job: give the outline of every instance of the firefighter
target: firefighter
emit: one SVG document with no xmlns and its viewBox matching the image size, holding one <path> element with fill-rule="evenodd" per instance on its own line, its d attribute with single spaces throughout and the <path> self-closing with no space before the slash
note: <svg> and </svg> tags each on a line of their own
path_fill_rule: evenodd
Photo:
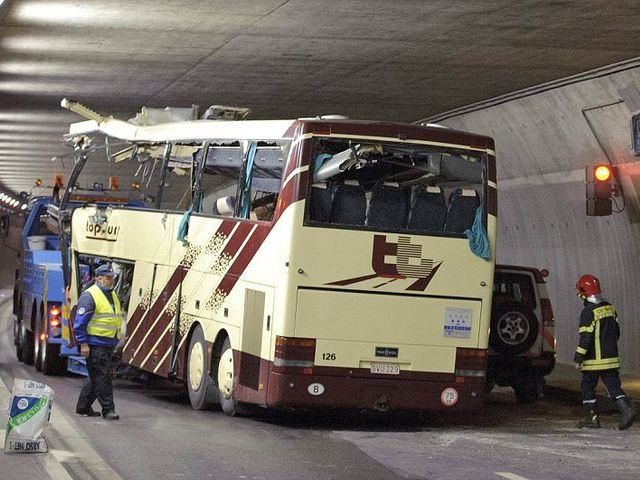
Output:
<svg viewBox="0 0 640 480">
<path fill-rule="evenodd" d="M 106 420 L 118 420 L 119 416 L 115 411 L 111 376 L 113 352 L 119 341 L 122 318 L 120 303 L 113 289 L 115 281 L 115 273 L 110 264 L 104 264 L 95 270 L 96 283 L 84 291 L 78 301 L 77 312 L 74 322 L 74 326 L 76 341 L 80 348 L 80 352 L 86 359 L 89 376 L 84 383 L 76 407 L 77 415 L 98 416 L 102 415 Z M 93 410 L 92 405 L 97 398 L 102 408 L 102 413 Z"/>
<path fill-rule="evenodd" d="M 596 403 L 596 388 L 599 378 L 603 381 L 610 397 L 614 400 L 621 413 L 618 429 L 625 430 L 631 426 L 637 413 L 628 400 L 625 393 L 622 389 L 619 374 L 620 363 L 617 345 L 620 334 L 620 329 L 616 311 L 614 307 L 602 297 L 599 280 L 591 274 L 584 274 L 578 281 L 576 285 L 577 294 L 584 302 L 584 307 L 580 317 L 579 334 L 579 341 L 574 358 L 575 365 L 582 373 L 582 402 L 586 412 L 586 418 L 578 424 L 578 428 L 600 428 L 600 423 Z"/>
</svg>

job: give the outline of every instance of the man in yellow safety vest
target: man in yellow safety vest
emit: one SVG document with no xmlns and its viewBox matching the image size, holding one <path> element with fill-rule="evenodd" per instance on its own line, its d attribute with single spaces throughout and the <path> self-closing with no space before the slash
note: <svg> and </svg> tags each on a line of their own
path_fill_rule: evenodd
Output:
<svg viewBox="0 0 640 480">
<path fill-rule="evenodd" d="M 113 352 L 119 341 L 121 331 L 122 315 L 119 300 L 113 290 L 115 282 L 115 274 L 111 265 L 105 264 L 95 270 L 96 283 L 83 292 L 78 301 L 76 316 L 74 320 L 74 327 L 76 342 L 79 346 L 81 355 L 85 357 L 89 376 L 83 385 L 76 407 L 77 415 L 96 416 L 102 415 L 106 420 L 118 420 L 119 416 L 115 411 L 111 376 Z M 102 408 L 102 413 L 93 410 L 92 405 L 97 398 Z"/>
</svg>

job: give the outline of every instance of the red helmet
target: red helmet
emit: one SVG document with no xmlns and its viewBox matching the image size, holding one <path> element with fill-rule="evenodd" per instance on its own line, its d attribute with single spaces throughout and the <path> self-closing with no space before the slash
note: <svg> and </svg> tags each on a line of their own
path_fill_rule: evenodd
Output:
<svg viewBox="0 0 640 480">
<path fill-rule="evenodd" d="M 590 274 L 585 274 L 577 281 L 576 288 L 579 294 L 582 295 L 588 296 L 601 294 L 601 289 L 599 280 L 594 276 Z"/>
</svg>

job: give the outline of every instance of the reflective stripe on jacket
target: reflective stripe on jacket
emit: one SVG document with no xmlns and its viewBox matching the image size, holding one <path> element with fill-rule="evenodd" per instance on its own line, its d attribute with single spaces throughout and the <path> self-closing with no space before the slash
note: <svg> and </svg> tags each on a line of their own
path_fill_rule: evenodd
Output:
<svg viewBox="0 0 640 480">
<path fill-rule="evenodd" d="M 114 338 L 120 338 L 122 319 L 121 307 L 117 296 L 114 292 L 110 292 L 113 300 L 113 307 L 104 293 L 98 285 L 93 284 L 87 291 L 93 299 L 95 304 L 95 309 L 87 327 L 87 334 L 95 336 Z"/>
<path fill-rule="evenodd" d="M 620 329 L 615 308 L 607 302 L 596 304 L 585 302 L 585 306 L 581 315 L 579 331 L 580 336 L 579 343 L 574 356 L 574 362 L 582 364 L 582 370 L 599 370 L 618 369 L 620 365 L 617 344 L 620 334 Z"/>
</svg>

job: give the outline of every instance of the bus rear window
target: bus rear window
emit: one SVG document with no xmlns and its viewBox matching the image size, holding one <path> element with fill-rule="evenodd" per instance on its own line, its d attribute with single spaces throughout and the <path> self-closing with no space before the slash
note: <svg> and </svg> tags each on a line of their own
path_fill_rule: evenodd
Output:
<svg viewBox="0 0 640 480">
<path fill-rule="evenodd" d="M 425 144 L 381 142 L 353 139 L 315 138 L 312 151 L 312 179 L 308 194 L 305 225 L 341 228 L 458 236 L 471 227 L 477 213 L 484 214 L 485 153 L 476 151 L 437 147 Z"/>
</svg>

